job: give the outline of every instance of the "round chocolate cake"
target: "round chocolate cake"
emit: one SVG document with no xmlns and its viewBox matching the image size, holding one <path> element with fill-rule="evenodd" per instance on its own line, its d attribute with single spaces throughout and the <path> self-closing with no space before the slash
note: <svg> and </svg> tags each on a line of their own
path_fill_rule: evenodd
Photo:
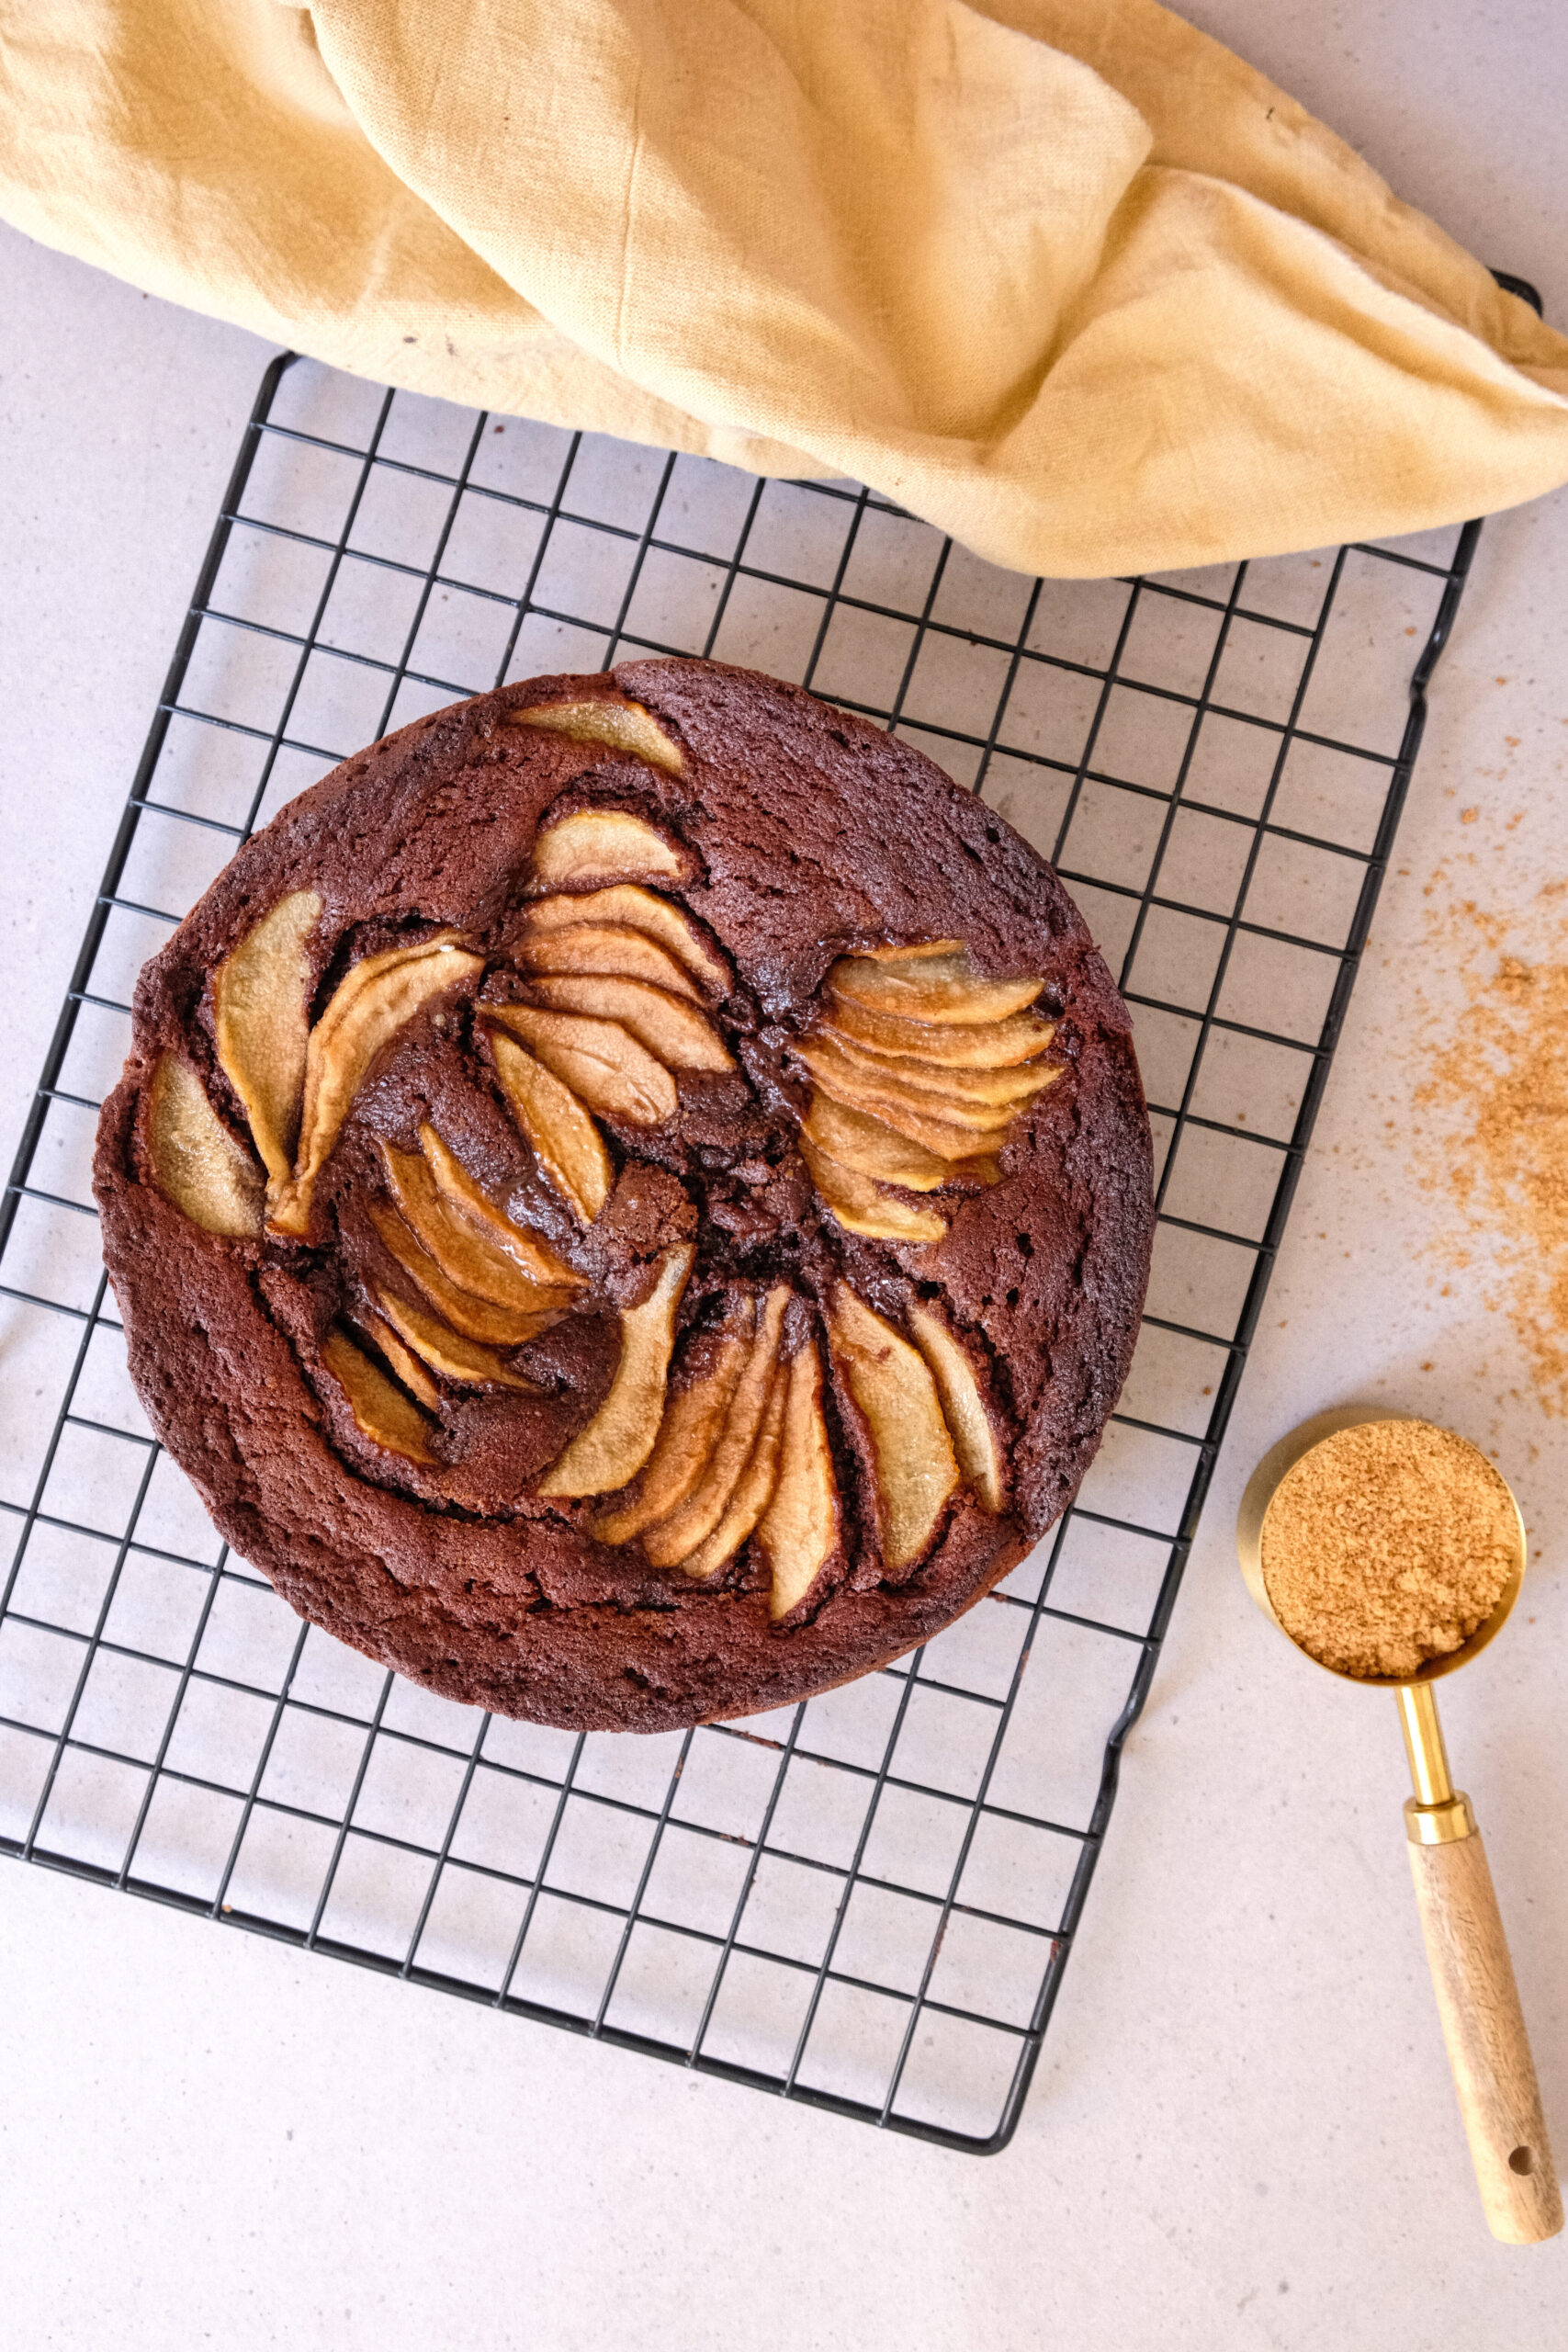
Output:
<svg viewBox="0 0 1568 2352">
<path fill-rule="evenodd" d="M 132 1057 L 102 1116 L 95 1181 L 135 1381 L 154 1425 L 230 1541 L 305 1618 L 450 1698 L 566 1727 L 660 1730 L 776 1706 L 861 1673 L 933 1634 L 1011 1568 L 1073 1497 L 1127 1372 L 1151 1245 L 1150 1138 L 1123 1002 L 1055 876 L 992 811 L 913 749 L 795 689 L 738 669 L 675 660 L 513 685 L 426 718 L 342 765 L 243 847 L 139 981 Z"/>
</svg>

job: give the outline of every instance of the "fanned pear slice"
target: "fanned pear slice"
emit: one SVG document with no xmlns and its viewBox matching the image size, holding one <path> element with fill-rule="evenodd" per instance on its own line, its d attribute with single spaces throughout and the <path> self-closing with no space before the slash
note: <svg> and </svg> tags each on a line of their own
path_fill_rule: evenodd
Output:
<svg viewBox="0 0 1568 2352">
<path fill-rule="evenodd" d="M 584 1224 L 592 1224 L 604 1205 L 614 1183 L 614 1168 L 594 1123 L 570 1089 L 509 1035 L 495 1028 L 487 1032 L 494 1068 L 516 1121 L 547 1178 Z"/>
<path fill-rule="evenodd" d="M 214 1021 L 219 1061 L 243 1104 L 255 1145 L 273 1184 L 281 1186 L 291 1175 L 304 1088 L 309 1032 L 310 961 L 304 944 L 321 916 L 322 903 L 317 892 L 307 890 L 287 895 L 250 931 L 214 974 Z"/>
<path fill-rule="evenodd" d="M 772 1288 L 761 1309 L 747 1361 L 731 1398 L 723 1430 L 696 1486 L 675 1511 L 644 1532 L 642 1540 L 645 1555 L 655 1566 L 671 1566 L 683 1559 L 710 1535 L 721 1519 L 754 1447 L 764 1418 L 779 1349 L 784 1315 L 791 1295 L 787 1285 L 780 1283 Z"/>
<path fill-rule="evenodd" d="M 891 964 L 905 964 L 922 961 L 934 957 L 960 956 L 964 951 L 963 942 L 955 939 L 946 939 L 903 945 L 875 945 L 855 950 L 855 960 Z"/>
<path fill-rule="evenodd" d="M 429 999 L 483 970 L 483 958 L 459 945 L 457 933 L 445 932 L 410 946 L 367 957 L 349 970 L 309 1038 L 299 1151 L 295 1174 L 271 1192 L 270 1223 L 277 1232 L 308 1236 L 314 1183 L 332 1149 L 359 1087 L 377 1054 Z"/>
<path fill-rule="evenodd" d="M 509 713 L 510 723 L 562 733 L 575 740 L 600 742 L 629 752 L 671 774 L 679 775 L 682 767 L 682 752 L 645 707 L 628 698 L 605 698 L 543 705 Z"/>
<path fill-rule="evenodd" d="M 753 1448 L 717 1524 L 705 1541 L 678 1563 L 682 1572 L 694 1578 L 707 1579 L 718 1572 L 752 1533 L 771 1500 L 776 1483 L 789 1377 L 787 1366 L 773 1365 L 767 1404 Z"/>
<path fill-rule="evenodd" d="M 381 1315 L 368 1309 L 355 1318 L 391 1369 L 397 1380 L 432 1414 L 440 1413 L 443 1396 L 423 1364 Z"/>
<path fill-rule="evenodd" d="M 839 959 L 829 969 L 826 986 L 836 998 L 851 1001 L 877 1013 L 939 1025 L 972 1026 L 999 1022 L 1031 1006 L 1045 986 L 1043 977 L 991 981 L 974 971 L 965 951 L 889 961 L 857 956 Z"/>
<path fill-rule="evenodd" d="M 977 1069 L 931 1061 L 921 1057 L 884 1053 L 824 1023 L 811 1031 L 808 1041 L 828 1047 L 874 1080 L 891 1080 L 910 1092 L 949 1098 L 968 1106 L 1004 1108 L 1015 1114 L 1036 1094 L 1055 1081 L 1063 1072 L 1061 1064 L 1045 1065 L 1037 1060 L 1002 1069 Z"/>
<path fill-rule="evenodd" d="M 622 1357 L 611 1386 L 601 1407 L 540 1482 L 539 1493 L 552 1497 L 582 1497 L 609 1493 L 631 1482 L 650 1456 L 661 1424 L 676 1312 L 696 1253 L 692 1244 L 681 1244 L 663 1252 L 649 1299 L 621 1316 Z"/>
<path fill-rule="evenodd" d="M 378 1305 L 389 1325 L 433 1372 L 461 1385 L 496 1385 L 527 1394 L 538 1394 L 537 1385 L 513 1370 L 495 1348 L 463 1338 L 428 1312 L 388 1291 L 377 1291 Z"/>
<path fill-rule="evenodd" d="M 745 1316 L 720 1341 L 709 1370 L 667 1403 L 655 1447 L 640 1476 L 636 1498 L 606 1510 L 592 1523 L 591 1532 L 599 1541 L 615 1545 L 626 1543 L 682 1503 L 700 1479 L 721 1437 L 733 1394 L 750 1354 L 753 1317 L 749 1297 Z"/>
<path fill-rule="evenodd" d="M 886 1565 L 896 1570 L 914 1563 L 928 1547 L 945 1506 L 960 1483 L 957 1463 L 932 1374 L 920 1352 L 840 1282 L 834 1294 L 830 1328 L 831 1348 L 871 1434 Z"/>
<path fill-rule="evenodd" d="M 533 859 L 531 890 L 553 890 L 564 885 L 637 880 L 680 882 L 688 879 L 693 866 L 687 854 L 656 828 L 631 812 L 592 807 L 555 820 L 537 834 Z"/>
<path fill-rule="evenodd" d="M 635 929 L 649 936 L 677 959 L 712 995 L 724 997 L 732 986 L 732 975 L 723 958 L 707 946 L 687 914 L 671 901 L 635 884 L 623 884 L 582 895 L 554 896 L 538 900 L 528 910 L 527 935 L 536 938 L 581 922 Z"/>
<path fill-rule="evenodd" d="M 817 1191 L 837 1222 L 848 1231 L 868 1237 L 920 1245 L 942 1240 L 947 1229 L 947 1219 L 933 1210 L 920 1208 L 884 1194 L 872 1180 L 840 1164 L 802 1136 L 801 1149 Z"/>
<path fill-rule="evenodd" d="M 793 1049 L 825 1091 L 840 1102 L 879 1116 L 944 1157 L 966 1157 L 998 1147 L 1015 1115 L 1014 1106 L 968 1103 L 954 1096 L 918 1091 L 877 1072 L 869 1072 L 822 1039 L 805 1038 Z M 949 1129 L 968 1133 L 970 1140 L 954 1155 L 945 1149 Z M 923 1132 L 928 1123 L 945 1130 L 939 1141 Z"/>
<path fill-rule="evenodd" d="M 344 1391 L 357 1429 L 373 1442 L 412 1462 L 428 1464 L 435 1460 L 428 1446 L 429 1423 L 416 1406 L 344 1334 L 334 1329 L 324 1341 L 321 1352 L 324 1364 Z"/>
<path fill-rule="evenodd" d="M 679 1105 L 678 1091 L 670 1071 L 618 1023 L 547 1011 L 540 1007 L 512 1004 L 486 1007 L 487 1020 L 518 1035 L 540 1060 L 593 1112 L 640 1125 L 655 1125 L 673 1116 Z"/>
<path fill-rule="evenodd" d="M 962 1345 L 924 1305 L 911 1302 L 909 1317 L 916 1342 L 932 1374 L 962 1475 L 988 1513 L 998 1514 L 1003 1508 L 1004 1493 L 1001 1462 L 996 1436 L 971 1360 Z"/>
<path fill-rule="evenodd" d="M 734 1061 L 705 1014 L 693 1003 L 638 979 L 599 974 L 536 978 L 533 983 L 533 996 L 548 1009 L 618 1023 L 668 1069 L 728 1072 L 735 1069 Z"/>
<path fill-rule="evenodd" d="M 840 1104 L 816 1089 L 801 1133 L 806 1141 L 856 1173 L 919 1192 L 931 1192 L 951 1181 L 953 1171 L 946 1160 L 897 1132 L 879 1119 Z"/>
<path fill-rule="evenodd" d="M 770 1614 L 775 1621 L 786 1615 L 803 1600 L 838 1547 L 840 1538 L 840 1508 L 823 1407 L 821 1362 L 814 1340 L 802 1347 L 790 1363 L 778 1466 L 772 1498 L 755 1532 L 772 1571 Z"/>
<path fill-rule="evenodd" d="M 918 1057 L 942 1066 L 987 1069 L 1012 1068 L 1034 1058 L 1049 1046 L 1055 1034 L 1054 1024 L 1027 1012 L 977 1027 L 932 1023 L 877 1011 L 852 999 L 834 997 L 827 1015 L 834 1028 L 854 1041 L 884 1053 Z"/>
<path fill-rule="evenodd" d="M 530 972 L 557 976 L 584 974 L 619 976 L 649 982 L 668 994 L 700 1003 L 702 991 L 682 965 L 658 943 L 632 926 L 584 923 L 552 929 L 541 934 L 525 933 L 517 958 Z"/>
<path fill-rule="evenodd" d="M 446 1322 L 464 1336 L 498 1348 L 514 1347 L 538 1335 L 560 1318 L 567 1304 L 564 1294 L 536 1291 L 532 1306 L 502 1306 L 480 1299 L 453 1282 L 419 1241 L 389 1203 L 378 1200 L 367 1211 L 374 1229 L 396 1264 L 437 1309 Z"/>
<path fill-rule="evenodd" d="M 264 1208 L 263 1180 L 254 1161 L 219 1118 L 194 1068 L 180 1056 L 165 1052 L 157 1064 L 151 1082 L 146 1134 L 154 1173 L 160 1189 L 182 1214 L 206 1231 L 229 1238 L 249 1238 L 260 1233 Z"/>
<path fill-rule="evenodd" d="M 547 1280 L 526 1273 L 510 1252 L 503 1251 L 474 1225 L 460 1216 L 442 1193 L 428 1162 L 421 1156 L 399 1151 L 382 1140 L 381 1150 L 393 1198 L 403 1221 L 451 1285 L 476 1300 L 524 1314 L 563 1306 L 581 1279 L 570 1274 L 565 1281 Z"/>
<path fill-rule="evenodd" d="M 972 1171 L 978 1158 L 998 1152 L 1005 1143 L 1010 1120 L 985 1126 L 953 1125 L 909 1106 L 908 1102 L 886 1095 L 874 1098 L 856 1092 L 853 1101 L 844 1102 L 837 1085 L 821 1089 L 843 1107 L 874 1118 L 952 1166 Z"/>
<path fill-rule="evenodd" d="M 443 1199 L 487 1245 L 509 1257 L 530 1282 L 567 1289 L 585 1287 L 585 1278 L 562 1261 L 535 1235 L 517 1226 L 492 1203 L 432 1125 L 426 1123 L 419 1130 L 421 1148 Z"/>
</svg>

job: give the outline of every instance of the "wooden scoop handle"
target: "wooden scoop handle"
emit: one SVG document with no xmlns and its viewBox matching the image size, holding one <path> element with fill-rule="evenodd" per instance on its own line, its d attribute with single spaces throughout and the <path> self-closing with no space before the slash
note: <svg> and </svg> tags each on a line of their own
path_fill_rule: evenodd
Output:
<svg viewBox="0 0 1568 2352">
<path fill-rule="evenodd" d="M 1430 1968 L 1456 2089 L 1488 2223 L 1495 2237 L 1511 2244 L 1531 2244 L 1551 2237 L 1563 2228 L 1563 2210 L 1518 1995 L 1482 1838 L 1476 1829 L 1436 1842 L 1416 1842 L 1419 1829 L 1412 1824 L 1409 1852 Z"/>
</svg>

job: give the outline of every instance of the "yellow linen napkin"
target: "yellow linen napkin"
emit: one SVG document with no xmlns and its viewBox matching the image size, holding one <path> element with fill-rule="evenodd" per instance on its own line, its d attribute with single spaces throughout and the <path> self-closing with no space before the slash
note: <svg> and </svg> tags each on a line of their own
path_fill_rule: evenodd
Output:
<svg viewBox="0 0 1568 2352">
<path fill-rule="evenodd" d="M 1568 345 L 1280 90 L 1152 0 L 0 0 L 0 213 L 46 243 L 340 366 L 417 390 L 784 472 L 860 477 L 999 563 L 1064 576 L 1172 568 L 1431 526 L 1529 498 L 1568 479 Z"/>
</svg>

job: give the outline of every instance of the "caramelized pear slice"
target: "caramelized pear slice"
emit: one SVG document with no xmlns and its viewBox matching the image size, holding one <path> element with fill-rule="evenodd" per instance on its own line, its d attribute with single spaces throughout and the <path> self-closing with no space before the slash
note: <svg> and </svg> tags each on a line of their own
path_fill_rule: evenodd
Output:
<svg viewBox="0 0 1568 2352">
<path fill-rule="evenodd" d="M 394 1200 L 405 1224 L 450 1283 L 478 1301 L 525 1314 L 563 1305 L 581 1279 L 569 1273 L 564 1281 L 526 1273 L 513 1254 L 495 1246 L 486 1235 L 458 1213 L 442 1193 L 425 1159 L 396 1150 L 382 1140 L 381 1150 Z"/>
<path fill-rule="evenodd" d="M 389 1202 L 374 1202 L 367 1212 L 374 1229 L 396 1264 L 424 1295 L 456 1331 L 491 1346 L 513 1347 L 538 1335 L 560 1318 L 567 1303 L 563 1293 L 535 1290 L 530 1306 L 495 1305 L 470 1294 L 450 1279 L 434 1257 L 423 1248 Z"/>
<path fill-rule="evenodd" d="M 332 1149 L 359 1087 L 377 1054 L 430 998 L 482 971 L 483 958 L 457 944 L 457 934 L 445 932 L 410 946 L 367 957 L 352 967 L 339 986 L 309 1039 L 299 1153 L 294 1176 L 270 1191 L 272 1227 L 281 1233 L 308 1236 L 314 1183 Z"/>
<path fill-rule="evenodd" d="M 160 1058 L 150 1084 L 146 1137 L 158 1186 L 182 1214 L 207 1232 L 230 1238 L 254 1237 L 262 1229 L 263 1182 L 254 1162 L 220 1120 L 194 1068 L 180 1056 L 166 1053 Z"/>
<path fill-rule="evenodd" d="M 973 1104 L 954 1096 L 924 1092 L 903 1087 L 895 1078 L 866 1070 L 824 1040 L 805 1038 L 793 1049 L 824 1090 L 840 1102 L 874 1114 L 945 1157 L 969 1157 L 981 1150 L 998 1148 L 1016 1113 L 1012 1106 Z M 935 1141 L 923 1132 L 925 1123 L 969 1133 L 970 1140 L 955 1155 L 943 1148 L 947 1137 Z"/>
<path fill-rule="evenodd" d="M 596 1126 L 571 1090 L 507 1035 L 494 1028 L 487 1032 L 493 1065 L 511 1108 L 546 1177 L 584 1224 L 592 1224 L 604 1206 L 614 1183 L 613 1167 Z"/>
<path fill-rule="evenodd" d="M 822 1371 L 816 1342 L 804 1346 L 790 1363 L 779 1459 L 773 1495 L 756 1532 L 773 1574 L 769 1613 L 774 1621 L 785 1616 L 803 1600 L 840 1544 L 840 1509 L 822 1402 Z"/>
<path fill-rule="evenodd" d="M 1010 1069 L 1032 1059 L 1051 1045 L 1055 1025 L 1027 1012 L 978 1027 L 933 1023 L 879 1012 L 849 998 L 833 998 L 829 1016 L 833 1027 L 854 1041 L 884 1053 L 919 1057 L 938 1065 L 986 1069 Z"/>
<path fill-rule="evenodd" d="M 786 1366 L 773 1366 L 767 1403 L 754 1446 L 718 1522 L 705 1541 L 678 1563 L 683 1575 L 706 1579 L 718 1572 L 753 1532 L 772 1498 L 776 1483 L 789 1375 Z"/>
<path fill-rule="evenodd" d="M 525 934 L 517 959 L 532 972 L 556 976 L 587 974 L 618 976 L 645 981 L 673 996 L 699 1002 L 702 995 L 694 980 L 677 959 L 647 934 L 629 926 L 582 924 L 552 929 L 541 935 Z"/>
<path fill-rule="evenodd" d="M 254 1142 L 273 1184 L 283 1185 L 292 1171 L 306 1072 L 310 964 L 304 944 L 322 913 L 322 901 L 315 891 L 299 891 L 282 899 L 217 968 L 214 978 L 214 1017 L 218 1058 L 244 1107 Z"/>
<path fill-rule="evenodd" d="M 419 1464 L 430 1464 L 435 1460 L 427 1444 L 429 1424 L 417 1407 L 344 1335 L 335 1329 L 329 1334 L 321 1351 L 323 1363 L 344 1391 L 356 1427 L 366 1438 L 386 1450 Z"/>
<path fill-rule="evenodd" d="M 964 943 L 954 938 L 904 945 L 881 945 L 860 948 L 855 953 L 855 960 L 894 964 L 923 961 L 931 958 L 961 956 L 964 953 Z"/>
<path fill-rule="evenodd" d="M 622 1353 L 617 1372 L 602 1406 L 540 1482 L 539 1493 L 554 1498 L 605 1494 L 627 1485 L 652 1453 L 661 1422 L 675 1316 L 696 1252 L 691 1244 L 682 1244 L 662 1253 L 654 1287 L 648 1299 L 621 1316 Z"/>
<path fill-rule="evenodd" d="M 919 1192 L 930 1192 L 951 1181 L 953 1171 L 945 1159 L 899 1134 L 879 1119 L 840 1104 L 817 1089 L 801 1131 L 805 1140 L 854 1172 Z"/>
<path fill-rule="evenodd" d="M 986 1510 L 994 1515 L 1002 1510 L 1004 1496 L 1002 1467 L 995 1432 L 972 1362 L 961 1344 L 925 1306 L 912 1302 L 909 1312 L 911 1328 L 918 1346 L 933 1376 L 960 1470 Z"/>
<path fill-rule="evenodd" d="M 457 1384 L 498 1386 L 528 1394 L 538 1394 L 538 1385 L 510 1368 L 497 1349 L 463 1338 L 426 1311 L 388 1291 L 377 1291 L 377 1304 L 391 1327 L 434 1372 Z"/>
<path fill-rule="evenodd" d="M 1030 1007 L 1045 986 L 1043 977 L 990 981 L 975 971 L 964 949 L 955 953 L 912 956 L 892 962 L 857 956 L 839 959 L 829 969 L 826 985 L 834 996 L 884 1015 L 933 1024 L 970 1026 L 998 1023 Z"/>
<path fill-rule="evenodd" d="M 843 1166 L 816 1148 L 803 1135 L 799 1144 L 817 1191 L 837 1222 L 847 1230 L 867 1237 L 921 1245 L 942 1240 L 947 1229 L 947 1220 L 935 1211 L 918 1207 L 883 1193 L 872 1180 Z"/>
<path fill-rule="evenodd" d="M 628 698 L 614 699 L 606 697 L 578 702 L 542 705 L 509 713 L 509 723 L 562 733 L 575 740 L 603 743 L 631 753 L 673 775 L 682 773 L 682 761 L 680 750 L 645 707 Z"/>
<path fill-rule="evenodd" d="M 911 1565 L 928 1547 L 944 1508 L 960 1482 L 957 1463 L 932 1374 L 920 1352 L 871 1309 L 844 1283 L 835 1290 L 830 1327 L 831 1346 L 869 1430 L 873 1448 L 885 1563 L 895 1571 Z"/>
<path fill-rule="evenodd" d="M 645 1555 L 655 1566 L 671 1566 L 684 1559 L 711 1534 L 724 1514 L 758 1438 L 766 1409 L 780 1342 L 783 1318 L 791 1294 L 786 1284 L 777 1284 L 770 1292 L 760 1313 L 747 1361 L 731 1398 L 721 1436 L 694 1488 L 675 1511 L 645 1532 L 642 1538 Z"/>
<path fill-rule="evenodd" d="M 953 1102 L 1019 1112 L 1032 1098 L 1059 1079 L 1063 1066 L 1032 1061 L 1003 1069 L 979 1069 L 933 1062 L 921 1057 L 886 1053 L 851 1038 L 825 1023 L 811 1031 L 808 1041 L 829 1048 L 874 1080 L 891 1081 L 910 1093 L 951 1098 Z"/>
<path fill-rule="evenodd" d="M 672 902 L 634 884 L 625 884 L 582 895 L 557 896 L 540 899 L 528 910 L 528 937 L 540 938 L 552 932 L 583 922 L 635 929 L 652 938 L 681 963 L 709 993 L 722 998 L 732 986 L 732 976 L 724 959 L 706 945 L 689 917 Z"/>
<path fill-rule="evenodd" d="M 669 1070 L 617 1023 L 552 1012 L 538 1007 L 510 1004 L 486 1007 L 487 1019 L 519 1035 L 543 1063 L 592 1111 L 636 1125 L 652 1125 L 674 1116 L 680 1098 Z"/>
<path fill-rule="evenodd" d="M 753 1321 L 752 1302 L 747 1298 L 744 1316 L 722 1340 L 709 1370 L 670 1401 L 660 1422 L 657 1442 L 640 1478 L 637 1498 L 604 1511 L 592 1523 L 591 1532 L 599 1541 L 615 1545 L 626 1543 L 682 1503 L 700 1479 L 720 1439 L 734 1392 L 750 1353 Z"/>
<path fill-rule="evenodd" d="M 692 869 L 690 857 L 660 831 L 632 813 L 610 808 L 589 808 L 557 820 L 539 832 L 535 845 L 531 890 L 553 890 L 564 884 L 609 882 L 620 879 L 642 879 L 678 882 L 688 879 Z"/>
<path fill-rule="evenodd" d="M 822 1089 L 842 1107 L 871 1116 L 951 1165 L 972 1170 L 979 1156 L 998 1151 L 1005 1143 L 1010 1121 L 984 1127 L 954 1126 L 886 1095 L 873 1099 L 857 1093 L 855 1101 L 843 1102 L 837 1087 Z"/>
<path fill-rule="evenodd" d="M 508 1256 L 530 1282 L 558 1288 L 584 1288 L 586 1278 L 569 1266 L 533 1234 L 517 1226 L 492 1203 L 434 1127 L 427 1123 L 419 1129 L 421 1149 L 444 1200 L 487 1246 Z"/>
<path fill-rule="evenodd" d="M 550 1010 L 618 1023 L 668 1069 L 728 1072 L 736 1067 L 705 1014 L 690 1002 L 638 979 L 584 974 L 580 976 L 543 977 L 533 981 L 534 997 Z"/>
<path fill-rule="evenodd" d="M 397 1380 L 430 1412 L 438 1415 L 443 1406 L 442 1395 L 425 1367 L 381 1315 L 368 1310 L 356 1317 L 366 1334 L 391 1369 Z"/>
</svg>

